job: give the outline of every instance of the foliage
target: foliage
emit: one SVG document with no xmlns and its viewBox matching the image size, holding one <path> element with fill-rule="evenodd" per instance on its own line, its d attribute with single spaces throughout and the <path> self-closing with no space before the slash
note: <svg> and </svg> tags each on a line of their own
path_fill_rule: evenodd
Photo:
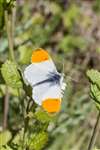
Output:
<svg viewBox="0 0 100 150">
<path fill-rule="evenodd" d="M 3 141 L 0 146 L 0 150 L 21 150 L 25 149 L 32 150 L 76 150 L 87 149 L 87 145 L 89 141 L 91 129 L 93 125 L 93 120 L 95 120 L 95 108 L 89 97 L 89 83 L 85 75 L 87 68 L 87 76 L 90 82 L 90 94 L 98 109 L 100 109 L 100 71 L 95 71 L 100 69 L 99 63 L 100 59 L 99 57 L 100 53 L 99 46 L 100 48 L 100 39 L 99 35 L 100 31 L 99 24 L 99 0 L 94 1 L 78 1 L 52 0 L 54 1 L 47 0 L 43 1 L 39 0 L 30 1 L 10 0 L 1 0 L 0 3 L 0 131 L 1 129 L 0 137 Z M 46 112 L 32 100 L 32 88 L 28 85 L 26 83 L 23 76 L 23 71 L 30 62 L 31 55 L 33 50 L 38 47 L 42 47 L 48 50 L 59 71 L 62 72 L 64 63 L 65 82 L 67 82 L 67 86 L 62 103 L 61 110 L 58 114 L 49 114 Z M 14 27 L 13 39 L 12 44 L 14 44 L 14 52 L 15 58 L 14 62 L 8 59 L 8 55 L 9 47 L 4 18 L 5 13 L 3 12 L 7 11 L 10 19 L 12 12 L 13 7 L 16 13 L 13 19 L 15 20 Z M 7 129 L 3 131 L 2 129 L 3 125 L 2 124 L 4 117 L 4 106 L 6 97 L 9 97 L 9 109 L 7 117 Z M 99 150 L 100 144 L 98 137 L 96 144 Z M 70 76 L 70 82 L 66 79 Z M 95 70 L 91 70 L 91 68 L 95 68 Z M 8 87 L 8 93 L 6 90 Z"/>
<path fill-rule="evenodd" d="M 20 75 L 18 71 L 17 66 L 16 64 L 12 62 L 7 60 L 2 66 L 1 71 L 3 77 L 7 85 L 8 85 L 14 88 L 18 88 L 22 87 L 22 83 L 20 79 L 21 79 Z"/>
<path fill-rule="evenodd" d="M 43 123 L 49 123 L 49 122 L 54 120 L 54 116 L 51 114 L 49 114 L 41 109 L 39 110 L 36 112 L 35 111 L 35 115 L 36 119 Z"/>
<path fill-rule="evenodd" d="M 97 148 L 93 149 L 96 150 L 100 150 Z"/>
<path fill-rule="evenodd" d="M 9 146 L 5 145 L 6 146 L 1 147 L 1 150 L 12 150 Z"/>
<path fill-rule="evenodd" d="M 90 80 L 91 84 L 90 90 L 91 94 L 90 92 L 92 98 L 95 102 L 98 109 L 100 110 L 100 72 L 97 71 L 92 69 L 93 70 L 88 70 L 87 73 L 87 75 Z"/>
<path fill-rule="evenodd" d="M 72 37 L 70 34 L 69 36 L 65 36 L 60 42 L 59 44 L 59 48 L 65 51 L 66 52 L 72 52 L 70 51 L 77 49 L 75 48 L 81 49 L 85 49 L 87 44 L 86 43 L 85 39 L 81 38 L 82 37 L 72 35 Z"/>
<path fill-rule="evenodd" d="M 5 131 L 1 133 L 0 134 L 0 146 L 5 145 L 9 140 L 10 142 L 10 140 L 12 137 L 11 132 L 7 130 L 8 131 Z"/>
<path fill-rule="evenodd" d="M 77 5 L 73 4 L 73 6 L 72 4 L 66 12 L 64 12 L 63 17 L 63 19 L 65 27 L 69 28 L 67 29 L 72 29 L 72 28 L 76 21 L 76 17 L 78 19 L 80 15 L 80 13 L 79 9 Z"/>
<path fill-rule="evenodd" d="M 44 146 L 48 139 L 48 137 L 47 133 L 43 131 L 44 132 L 41 132 L 37 134 L 33 134 L 30 140 L 29 145 L 29 149 L 32 150 L 41 150 Z"/>
<path fill-rule="evenodd" d="M 4 12 L 5 10 L 9 11 L 10 14 L 11 12 L 12 7 L 14 7 L 14 2 L 17 0 L 0 0 L 0 29 L 2 29 L 4 25 Z"/>
<path fill-rule="evenodd" d="M 95 11 L 100 12 L 100 1 L 98 0 L 97 0 L 94 2 L 94 6 L 93 7 Z"/>
</svg>

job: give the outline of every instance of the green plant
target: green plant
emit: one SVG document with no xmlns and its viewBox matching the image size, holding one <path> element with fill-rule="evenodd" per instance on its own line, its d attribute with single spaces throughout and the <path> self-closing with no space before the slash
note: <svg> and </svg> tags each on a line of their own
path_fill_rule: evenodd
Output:
<svg viewBox="0 0 100 150">
<path fill-rule="evenodd" d="M 99 49 L 100 45 L 99 36 L 99 0 L 91 1 L 84 1 L 80 0 L 76 1 L 70 0 L 33 0 L 24 0 L 0 0 L 0 150 L 13 150 L 32 149 L 55 150 L 86 150 L 94 122 L 96 118 L 96 107 L 99 111 L 99 84 L 99 72 L 95 71 L 96 75 L 92 75 L 94 71 L 89 73 L 89 81 L 91 75 L 90 90 L 91 96 L 93 100 L 89 101 L 89 83 L 85 75 L 86 68 L 100 68 L 99 63 Z M 67 78 L 67 74 L 72 79 L 67 85 L 60 112 L 54 115 L 50 115 L 33 102 L 32 97 L 32 91 L 31 87 L 24 83 L 23 71 L 30 61 L 32 50 L 38 47 L 42 47 L 50 52 L 54 62 L 58 68 L 59 72 L 62 72 L 63 64 L 64 62 L 64 68 L 65 78 Z M 96 138 L 95 148 L 91 150 L 100 149 L 100 144 L 99 139 L 100 133 L 98 133 L 98 138 Z M 1 139 L 3 140 L 1 145 Z"/>
<path fill-rule="evenodd" d="M 4 116 L 4 130 L 7 126 L 7 118 L 9 107 L 8 107 L 10 102 L 8 94 L 10 93 L 10 89 L 14 89 L 17 93 L 18 101 L 16 102 L 15 103 L 21 107 L 19 108 L 18 106 L 19 112 L 20 116 L 21 115 L 19 127 L 18 132 L 13 135 L 11 131 L 10 130 L 1 132 L 0 135 L 0 149 L 3 150 L 9 150 L 16 149 L 21 150 L 25 149 L 34 150 L 41 150 L 46 144 L 48 140 L 48 136 L 47 129 L 50 122 L 53 121 L 51 116 L 49 116 L 49 114 L 42 110 L 36 110 L 37 106 L 38 107 L 35 103 L 33 105 L 33 101 L 31 97 L 31 88 L 24 83 L 24 81 L 23 76 L 15 58 L 14 47 L 14 24 L 13 19 L 10 19 L 10 15 L 13 17 L 13 12 L 12 10 L 9 15 L 9 11 L 11 10 L 8 10 L 13 8 L 12 1 L 11 1 L 10 0 L 4 8 L 5 25 L 8 39 L 9 51 L 9 56 L 6 61 L 6 62 L 2 64 L 1 69 L 1 74 L 4 80 L 5 86 L 6 84 L 5 88 L 7 89 L 7 94 L 6 92 L 4 111 L 5 109 Z M 30 61 L 25 58 L 25 54 L 24 54 L 26 51 L 24 46 L 24 50 L 22 54 L 21 52 L 20 61 L 22 63 L 27 63 Z M 29 57 L 31 56 L 32 50 L 29 53 Z M 9 3 L 9 7 L 8 9 L 8 5 Z M 38 122 L 38 126 L 36 126 L 37 124 Z M 33 123 L 34 121 L 34 125 Z"/>
<path fill-rule="evenodd" d="M 87 72 L 87 76 L 89 79 L 91 85 L 90 86 L 90 95 L 91 97 L 94 101 L 99 112 L 98 113 L 96 124 L 95 124 L 92 136 L 90 140 L 89 147 L 88 145 L 88 150 L 92 150 L 94 147 L 96 140 L 99 127 L 100 117 L 100 72 L 99 72 L 96 70 L 95 70 L 91 69 L 93 70 L 88 70 Z"/>
</svg>

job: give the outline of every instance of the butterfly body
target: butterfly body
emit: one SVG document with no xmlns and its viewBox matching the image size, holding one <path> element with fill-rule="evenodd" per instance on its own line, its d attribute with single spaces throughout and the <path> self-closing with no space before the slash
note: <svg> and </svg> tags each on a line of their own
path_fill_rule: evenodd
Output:
<svg viewBox="0 0 100 150">
<path fill-rule="evenodd" d="M 65 88 L 65 83 L 63 81 L 63 75 L 58 72 L 51 58 L 47 52 L 48 51 L 46 51 L 42 49 L 40 49 L 33 51 L 33 52 L 31 60 L 32 64 L 31 64 L 26 68 L 24 72 L 24 76 L 27 81 L 32 87 L 32 97 L 37 104 L 41 106 L 48 112 L 58 112 L 60 108 L 61 100 L 61 99 L 63 95 L 63 91 Z"/>
</svg>

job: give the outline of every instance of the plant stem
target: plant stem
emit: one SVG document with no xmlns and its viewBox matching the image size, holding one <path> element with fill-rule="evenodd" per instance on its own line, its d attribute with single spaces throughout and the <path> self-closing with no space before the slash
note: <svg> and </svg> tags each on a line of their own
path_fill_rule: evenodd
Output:
<svg viewBox="0 0 100 150">
<path fill-rule="evenodd" d="M 8 12 L 9 11 L 5 10 L 5 24 L 7 33 L 8 39 L 9 50 L 10 60 L 15 61 L 14 53 L 13 46 L 13 39 L 12 26 L 11 20 L 9 18 Z"/>
<path fill-rule="evenodd" d="M 14 47 L 14 35 L 15 27 L 16 15 L 16 8 L 15 7 L 13 8 L 12 9 L 11 21 L 12 25 L 11 23 L 12 33 L 11 31 L 12 35 L 13 45 Z"/>
<path fill-rule="evenodd" d="M 5 24 L 8 40 L 9 52 L 9 56 L 11 57 L 9 57 L 11 61 L 15 61 L 14 52 L 13 48 L 14 46 L 14 37 L 13 39 L 14 35 L 14 21 L 13 17 L 14 19 L 13 11 L 12 9 L 11 20 L 9 17 L 8 12 L 9 11 L 5 10 Z M 7 120 L 9 108 L 9 98 L 10 94 L 9 93 L 9 89 L 7 85 L 6 86 L 6 94 L 4 100 L 4 111 L 3 124 L 3 128 L 4 130 L 7 126 Z"/>
<path fill-rule="evenodd" d="M 24 117 L 24 129 L 23 138 L 23 142 L 22 149 L 25 148 L 26 150 L 26 146 L 24 140 L 25 142 L 25 134 L 27 131 L 29 121 L 29 117 L 26 116 L 28 113 L 30 101 L 29 99 L 26 110 L 26 113 Z"/>
<path fill-rule="evenodd" d="M 99 128 L 100 115 L 100 111 L 99 111 L 95 125 L 93 130 L 93 134 L 92 134 L 88 148 L 88 150 L 93 150 L 96 140 Z"/>
<path fill-rule="evenodd" d="M 8 86 L 6 86 L 6 94 L 4 100 L 4 111 L 3 124 L 3 129 L 6 129 L 7 125 L 7 118 L 8 114 L 9 104 L 8 105 L 9 101 L 9 97 L 10 95 L 8 90 Z"/>
</svg>

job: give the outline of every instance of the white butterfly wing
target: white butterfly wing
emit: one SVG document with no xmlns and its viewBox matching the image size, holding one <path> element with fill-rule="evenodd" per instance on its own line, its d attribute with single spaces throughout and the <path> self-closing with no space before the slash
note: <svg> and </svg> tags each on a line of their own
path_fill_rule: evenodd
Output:
<svg viewBox="0 0 100 150">
<path fill-rule="evenodd" d="M 33 63 L 27 67 L 26 68 L 24 72 L 24 76 L 28 83 L 32 86 L 38 83 L 47 79 L 48 79 L 48 74 L 52 72 L 57 72 L 56 68 L 52 60 L 46 60 L 48 61 L 44 61 L 40 63 Z"/>
<path fill-rule="evenodd" d="M 45 83 L 38 85 L 37 86 L 33 88 L 32 93 L 32 97 L 37 104 L 42 105 L 42 102 L 46 100 L 47 99 L 61 99 L 62 97 L 62 91 L 60 85 L 58 84 L 47 82 L 48 83 Z"/>
<path fill-rule="evenodd" d="M 49 98 L 54 99 L 61 99 L 62 97 L 62 92 L 59 84 L 55 84 L 55 82 L 53 86 L 52 84 L 51 87 L 47 90 L 48 91 L 44 93 L 46 94 L 44 94 L 42 100 L 43 98 L 43 101 Z"/>
<path fill-rule="evenodd" d="M 34 87 L 33 88 L 32 93 L 32 97 L 37 104 L 41 105 L 42 103 L 43 97 L 44 95 L 50 87 L 50 83 L 44 83 L 39 85 L 38 85 Z"/>
</svg>

